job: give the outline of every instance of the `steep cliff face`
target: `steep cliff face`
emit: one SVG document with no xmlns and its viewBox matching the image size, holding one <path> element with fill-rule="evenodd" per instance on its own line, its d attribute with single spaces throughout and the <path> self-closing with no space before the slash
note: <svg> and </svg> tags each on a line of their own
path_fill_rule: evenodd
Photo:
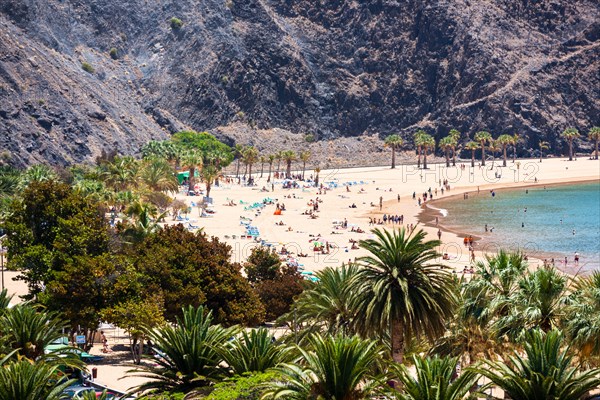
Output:
<svg viewBox="0 0 600 400">
<path fill-rule="evenodd" d="M 313 133 L 319 138 L 398 133 L 409 135 L 417 128 L 425 128 L 440 137 L 453 127 L 468 133 L 486 128 L 496 134 L 521 132 L 528 143 L 524 148 L 535 147 L 540 138 L 556 143 L 556 137 L 567 125 L 585 129 L 600 123 L 600 4 L 594 0 L 435 0 L 420 1 L 264 0 L 125 0 L 117 2 L 109 0 L 3 0 L 0 11 L 0 145 L 14 152 L 20 164 L 46 158 L 55 163 L 86 160 L 104 149 L 116 147 L 123 152 L 133 152 L 147 139 L 167 137 L 169 133 L 187 127 L 202 130 L 244 123 L 261 129 L 282 128 L 299 133 Z M 170 26 L 172 16 L 184 22 L 179 29 Z M 246 141 L 260 143 L 261 135 L 251 135 Z M 93 74 L 82 69 L 84 61 L 94 68 Z M 217 130 L 227 136 L 227 128 Z"/>
</svg>

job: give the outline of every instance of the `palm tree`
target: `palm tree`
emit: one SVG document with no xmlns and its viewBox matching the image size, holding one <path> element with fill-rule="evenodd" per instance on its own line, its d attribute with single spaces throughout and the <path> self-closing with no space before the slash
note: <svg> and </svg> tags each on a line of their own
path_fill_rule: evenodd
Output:
<svg viewBox="0 0 600 400">
<path fill-rule="evenodd" d="M 369 398 L 381 383 L 373 376 L 380 364 L 381 352 L 375 341 L 364 340 L 356 336 L 349 337 L 341 335 L 323 337 L 318 334 L 310 336 L 308 347 L 295 347 L 300 356 L 296 364 L 284 364 L 275 370 L 281 375 L 282 379 L 271 382 L 263 397 L 265 399 L 305 400 L 310 399 L 337 400 L 355 400 Z"/>
<path fill-rule="evenodd" d="M 219 325 L 212 325 L 212 312 L 205 313 L 205 309 L 201 306 L 197 308 L 190 306 L 182 309 L 183 317 L 177 317 L 177 323 L 173 326 L 163 326 L 147 331 L 147 335 L 154 345 L 164 356 L 153 360 L 153 364 L 142 364 L 132 371 L 150 380 L 135 387 L 134 392 L 176 391 L 185 392 L 198 387 L 205 386 L 212 380 L 223 378 L 226 374 L 226 369 L 223 365 L 222 348 L 232 336 L 236 334 L 238 328 L 224 328 Z"/>
<path fill-rule="evenodd" d="M 452 138 L 452 144 L 453 142 L 452 151 L 452 156 L 453 166 L 456 166 L 456 148 L 458 145 L 461 135 L 459 131 L 455 129 L 451 129 L 448 136 Z"/>
<path fill-rule="evenodd" d="M 566 326 L 568 334 L 572 341 L 580 350 L 580 354 L 581 358 L 589 361 L 594 356 L 600 365 L 600 340 L 600 308 L 600 272 L 595 271 L 589 276 L 584 276 L 576 278 L 575 289 L 566 311 Z"/>
<path fill-rule="evenodd" d="M 234 155 L 237 160 L 236 175 L 236 177 L 239 177 L 240 162 L 242 160 L 245 147 L 243 145 L 239 144 L 236 143 L 233 149 Z"/>
<path fill-rule="evenodd" d="M 514 164 L 516 160 L 517 148 L 518 145 L 521 140 L 520 137 L 522 136 L 518 133 L 514 133 L 513 136 L 512 134 L 513 140 L 511 144 L 513 145 L 513 155 L 512 160 L 513 164 Z"/>
<path fill-rule="evenodd" d="M 264 177 L 263 176 L 264 170 L 264 165 L 268 160 L 266 156 L 262 155 L 259 158 L 259 162 L 261 163 L 261 167 L 260 178 Z"/>
<path fill-rule="evenodd" d="M 479 147 L 479 146 L 476 142 L 472 141 L 470 141 L 465 145 L 465 149 L 471 151 L 471 167 L 474 168 L 475 164 L 475 152 Z"/>
<path fill-rule="evenodd" d="M 308 150 L 304 150 L 306 151 L 301 151 L 299 154 L 299 159 L 303 162 L 302 173 L 302 180 L 306 179 L 305 178 L 305 176 L 306 162 L 310 159 L 311 155 L 311 152 Z"/>
<path fill-rule="evenodd" d="M 479 147 L 481 148 L 482 156 L 482 166 L 485 166 L 485 145 L 492 140 L 492 137 L 490 133 L 486 131 L 480 131 L 475 134 L 474 139 L 475 141 L 479 143 Z"/>
<path fill-rule="evenodd" d="M 139 172 L 140 181 L 153 191 L 162 192 L 175 192 L 178 188 L 178 182 L 171 166 L 166 159 L 160 158 L 150 157 L 145 159 Z"/>
<path fill-rule="evenodd" d="M 188 184 L 188 190 L 193 192 L 195 185 L 195 177 L 197 168 L 202 168 L 204 159 L 202 154 L 199 150 L 193 149 L 188 149 L 182 154 L 181 159 L 182 166 L 188 169 L 189 173 Z"/>
<path fill-rule="evenodd" d="M 242 332 L 241 336 L 226 344 L 228 345 L 221 348 L 221 355 L 225 361 L 235 374 L 240 376 L 246 373 L 264 372 L 272 368 L 276 367 L 285 360 L 286 352 L 282 347 L 272 342 L 268 329 L 263 328 Z"/>
<path fill-rule="evenodd" d="M 248 182 L 251 182 L 252 172 L 252 166 L 259 158 L 259 151 L 253 146 L 249 146 L 244 150 L 243 154 L 243 158 L 244 162 L 248 167 Z"/>
<path fill-rule="evenodd" d="M 107 186 L 116 191 L 123 191 L 136 186 L 137 185 L 136 178 L 138 174 L 139 164 L 137 160 L 130 156 L 125 156 L 123 157 L 116 157 L 112 163 L 107 162 L 101 166 L 102 171 L 101 176 Z"/>
<path fill-rule="evenodd" d="M 205 183 L 206 189 L 206 197 L 210 199 L 210 192 L 212 188 L 212 185 L 218 177 L 220 173 L 218 169 L 213 165 L 207 165 L 202 169 L 201 175 Z"/>
<path fill-rule="evenodd" d="M 384 142 L 386 147 L 390 147 L 392 151 L 392 155 L 391 168 L 394 169 L 396 165 L 396 150 L 400 148 L 403 144 L 404 142 L 402 138 L 398 135 L 397 134 L 394 134 L 387 136 Z"/>
<path fill-rule="evenodd" d="M 318 187 L 319 185 L 319 173 L 321 172 L 321 168 L 318 166 L 314 168 L 315 176 L 315 187 Z"/>
<path fill-rule="evenodd" d="M 423 157 L 423 169 L 427 169 L 427 155 L 429 150 L 435 148 L 435 140 L 432 135 L 427 134 L 423 134 L 420 138 L 420 142 L 423 149 L 424 156 Z"/>
<path fill-rule="evenodd" d="M 17 356 L 28 358 L 30 360 L 35 360 L 44 356 L 44 350 L 47 345 L 63 336 L 62 330 L 69 326 L 59 318 L 57 313 L 40 311 L 35 307 L 27 303 L 22 303 L 10 308 L 6 309 L 0 317 L 0 335 L 8 344 L 13 349 L 17 351 Z"/>
<path fill-rule="evenodd" d="M 441 149 L 443 149 L 445 157 L 446 163 L 446 168 L 450 167 L 450 159 L 449 154 L 450 152 L 456 145 L 452 136 L 446 136 L 439 141 L 439 145 Z"/>
<path fill-rule="evenodd" d="M 569 349 L 563 347 L 564 338 L 561 332 L 555 331 L 544 333 L 538 330 L 533 330 L 526 335 L 526 340 L 523 344 L 525 357 L 516 352 L 506 360 L 500 361 L 485 360 L 483 365 L 475 370 L 492 381 L 494 385 L 500 387 L 508 398 L 515 400 L 547 399 L 562 400 L 572 400 L 583 399 L 590 390 L 597 389 L 600 385 L 600 369 L 592 369 L 580 373 L 572 364 L 572 358 L 569 354 Z"/>
<path fill-rule="evenodd" d="M 567 292 L 567 278 L 554 268 L 542 268 L 522 276 L 518 283 L 518 290 L 509 297 L 511 311 L 500 318 L 495 323 L 497 331 L 501 334 L 506 334 L 511 338 L 517 338 L 525 332 L 538 327 L 544 332 L 557 328 L 564 315 L 564 304 Z"/>
<path fill-rule="evenodd" d="M 75 379 L 67 380 L 56 380 L 60 372 L 59 365 L 50 365 L 42 362 L 34 363 L 33 361 L 25 359 L 8 363 L 0 361 L 0 400 L 27 400 L 31 399 L 42 400 L 58 400 L 66 398 L 63 391 L 69 386 L 75 383 Z"/>
<path fill-rule="evenodd" d="M 510 144 L 514 143 L 514 137 L 511 135 L 505 134 L 501 134 L 497 139 L 497 143 L 501 146 L 503 154 L 503 167 L 507 167 L 507 148 Z"/>
<path fill-rule="evenodd" d="M 543 154 L 543 150 L 545 150 L 549 149 L 549 143 L 546 141 L 540 140 L 538 144 L 539 145 L 540 155 L 540 163 L 542 162 Z"/>
<path fill-rule="evenodd" d="M 393 366 L 397 376 L 402 385 L 402 391 L 394 393 L 396 399 L 405 400 L 464 400 L 468 395 L 470 390 L 476 383 L 480 375 L 474 371 L 469 369 L 465 370 L 461 375 L 455 378 L 456 371 L 458 366 L 458 358 L 446 357 L 441 358 L 437 356 L 424 358 L 417 356 L 413 356 L 413 360 L 415 373 L 413 373 L 404 365 Z"/>
<path fill-rule="evenodd" d="M 492 138 L 489 142 L 489 146 L 488 147 L 492 156 L 492 165 L 489 170 L 493 169 L 493 168 L 495 161 L 495 156 L 496 152 L 500 151 L 501 147 L 500 143 Z"/>
<path fill-rule="evenodd" d="M 595 159 L 598 160 L 599 151 L 600 133 L 600 127 L 596 126 L 592 127 L 588 133 L 588 137 L 589 139 L 594 141 L 595 143 Z"/>
<path fill-rule="evenodd" d="M 277 167 L 276 172 L 279 173 L 280 173 L 280 164 L 283 158 L 283 151 L 279 151 L 275 153 L 275 159 L 277 162 Z"/>
<path fill-rule="evenodd" d="M 269 169 L 267 182 L 269 182 L 271 181 L 272 169 L 273 164 L 276 159 L 276 155 L 274 154 L 270 154 L 266 157 L 268 158 Z"/>
<path fill-rule="evenodd" d="M 282 160 L 283 159 L 286 163 L 286 177 L 287 179 L 291 179 L 291 163 L 297 159 L 297 157 L 296 153 L 292 150 L 286 150 L 281 153 Z"/>
<path fill-rule="evenodd" d="M 395 362 L 402 363 L 406 344 L 414 337 L 419 338 L 425 336 L 432 340 L 445 332 L 445 322 L 452 317 L 456 304 L 456 285 L 453 277 L 448 268 L 432 262 L 438 255 L 434 248 L 440 245 L 439 240 L 425 241 L 425 232 L 421 230 L 410 234 L 403 228 L 392 232 L 376 229 L 372 231 L 376 239 L 361 240 L 359 245 L 371 254 L 360 258 L 361 267 L 352 283 L 355 295 L 353 307 L 361 318 L 357 320 L 361 331 L 368 332 L 375 330 L 390 333 L 392 357 Z"/>
<path fill-rule="evenodd" d="M 30 167 L 24 172 L 20 175 L 20 179 L 18 185 L 18 189 L 22 190 L 29 186 L 30 184 L 40 182 L 57 179 L 57 176 L 54 170 L 50 167 L 46 165 L 42 164 L 37 164 Z"/>
<path fill-rule="evenodd" d="M 281 318 L 288 321 L 293 321 L 297 325 L 304 325 L 304 331 L 312 332 L 313 331 L 326 332 L 330 334 L 343 333 L 347 334 L 354 333 L 353 326 L 354 312 L 350 304 L 353 294 L 351 284 L 358 271 L 358 264 L 344 264 L 339 268 L 328 267 L 314 274 L 319 280 L 319 284 L 309 289 L 305 289 L 293 305 L 293 310 Z"/>
<path fill-rule="evenodd" d="M 569 161 L 573 160 L 573 141 L 581 136 L 577 129 L 573 128 L 568 128 L 563 131 L 561 135 L 564 139 L 568 141 L 569 149 Z"/>
<path fill-rule="evenodd" d="M 413 136 L 413 138 L 414 144 L 417 150 L 418 161 L 417 166 L 419 169 L 421 165 L 421 161 L 422 141 L 422 137 L 427 134 L 426 133 L 426 132 L 422 130 L 418 130 Z"/>
</svg>

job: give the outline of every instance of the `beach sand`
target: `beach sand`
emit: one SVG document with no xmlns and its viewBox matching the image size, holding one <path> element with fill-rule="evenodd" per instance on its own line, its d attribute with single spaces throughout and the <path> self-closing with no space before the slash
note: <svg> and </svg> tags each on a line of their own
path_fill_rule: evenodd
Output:
<svg viewBox="0 0 600 400">
<path fill-rule="evenodd" d="M 224 184 L 211 190 L 215 213 L 209 218 L 200 217 L 201 210 L 195 205 L 189 215 L 192 225 L 202 227 L 207 234 L 217 236 L 232 246 L 232 261 L 243 262 L 257 244 L 253 239 L 239 238 L 246 233 L 240 218 L 252 220 L 250 224 L 258 229 L 259 239 L 274 246 L 279 251 L 284 245 L 304 271 L 313 272 L 329 266 L 334 267 L 366 254 L 362 249 L 352 250 L 350 241 L 371 238 L 370 229 L 383 226 L 369 226 L 369 217 L 383 218 L 383 214 L 404 215 L 404 226 L 419 224 L 417 229 L 423 228 L 428 234 L 427 239 L 437 239 L 438 228 L 442 228 L 440 253 L 448 253 L 450 260 L 437 260 L 460 272 L 469 262 L 470 254 L 463 244 L 463 235 L 443 229 L 443 217 L 430 210 L 420 216 L 425 223 L 419 223 L 419 215 L 425 208 L 411 198 L 414 191 L 417 197 L 430 188 L 439 192 L 433 200 L 441 198 L 440 181 L 448 180 L 450 187 L 443 196 L 459 195 L 464 192 L 483 193 L 500 188 L 600 180 L 600 162 L 581 158 L 571 162 L 561 159 L 546 159 L 541 163 L 535 159 L 519 160 L 514 165 L 509 159 L 507 167 L 500 168 L 502 162 L 495 161 L 493 170 L 489 160 L 485 168 L 470 168 L 470 161 L 458 162 L 456 167 L 445 168 L 445 164 L 430 164 L 427 170 L 416 169 L 416 165 L 398 165 L 395 170 L 388 167 L 357 168 L 320 171 L 320 183 L 338 186 L 319 196 L 317 188 L 282 189 L 281 180 L 275 180 L 273 192 L 265 174 L 262 178 L 255 174 L 256 186 L 247 187 L 236 184 Z M 123 365 L 128 359 L 127 355 L 118 357 L 114 352 L 109 358 L 120 361 L 98 365 L 98 381 L 124 391 L 140 381 L 138 377 L 119 380 L 129 368 Z M 261 209 L 243 210 L 247 206 L 271 197 L 275 203 L 285 204 L 285 211 L 280 215 L 274 215 L 276 204 L 268 205 Z M 10 293 L 23 294 L 27 287 L 21 283 L 5 277 Z M 302 214 L 317 197 L 321 200 L 316 220 Z M 110 344 L 123 351 L 128 340 L 126 336 L 116 335 Z M 316 238 L 324 245 L 328 242 L 331 248 L 329 255 L 313 251 Z M 178 193 L 177 197 L 191 204 L 198 204 L 202 198 Z M 333 222 L 348 221 L 348 229 L 336 229 Z M 476 245 L 476 259 L 482 259 L 485 248 Z M 533 269 L 539 265 L 539 260 L 529 259 Z M 353 227 L 362 229 L 365 233 L 350 232 Z M 99 352 L 101 346 L 95 346 L 91 353 Z M 297 257 L 297 253 L 306 253 L 308 257 Z M 439 226 L 435 226 L 435 216 L 439 217 Z M 237 206 L 226 206 L 232 200 Z M 264 185 L 269 192 L 260 191 Z M 378 206 L 381 197 L 383 208 Z M 307 178 L 313 173 L 306 171 Z M 175 220 L 166 223 L 181 223 Z M 352 183 L 347 192 L 346 185 Z M 473 221 L 474 226 L 481 222 Z"/>
</svg>

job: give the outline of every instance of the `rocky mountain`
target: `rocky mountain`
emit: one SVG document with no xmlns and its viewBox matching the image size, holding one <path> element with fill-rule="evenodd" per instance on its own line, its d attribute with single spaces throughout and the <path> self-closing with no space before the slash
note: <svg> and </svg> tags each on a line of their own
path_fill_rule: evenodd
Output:
<svg viewBox="0 0 600 400">
<path fill-rule="evenodd" d="M 163 138 L 180 129 L 211 130 L 230 141 L 237 140 L 261 146 L 274 141 L 273 128 L 290 131 L 289 145 L 303 146 L 306 133 L 322 141 L 342 137 L 359 140 L 397 133 L 408 136 L 421 127 L 440 138 L 452 127 L 469 134 L 485 128 L 496 134 L 521 132 L 525 141 L 522 151 L 537 147 L 539 138 L 552 142 L 555 153 L 562 150 L 556 136 L 568 125 L 584 131 L 600 123 L 600 2 L 593 0 L 119 0 L 0 0 L 0 148 L 11 153 L 14 164 L 21 165 L 44 159 L 56 165 L 89 160 L 105 149 L 133 154 L 146 140 Z"/>
</svg>

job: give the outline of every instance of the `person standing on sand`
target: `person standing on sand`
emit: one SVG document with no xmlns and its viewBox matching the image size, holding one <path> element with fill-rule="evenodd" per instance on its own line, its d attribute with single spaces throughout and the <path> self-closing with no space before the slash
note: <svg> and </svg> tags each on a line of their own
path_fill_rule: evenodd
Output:
<svg viewBox="0 0 600 400">
<path fill-rule="evenodd" d="M 438 236 L 438 240 L 441 240 L 442 233 L 440 229 L 438 229 L 437 236 Z"/>
<path fill-rule="evenodd" d="M 383 197 L 381 196 L 380 195 L 379 202 L 379 206 L 381 212 L 382 209 Z"/>
<path fill-rule="evenodd" d="M 574 259 L 575 264 L 576 266 L 579 265 L 579 256 L 578 252 L 575 252 Z"/>
</svg>

